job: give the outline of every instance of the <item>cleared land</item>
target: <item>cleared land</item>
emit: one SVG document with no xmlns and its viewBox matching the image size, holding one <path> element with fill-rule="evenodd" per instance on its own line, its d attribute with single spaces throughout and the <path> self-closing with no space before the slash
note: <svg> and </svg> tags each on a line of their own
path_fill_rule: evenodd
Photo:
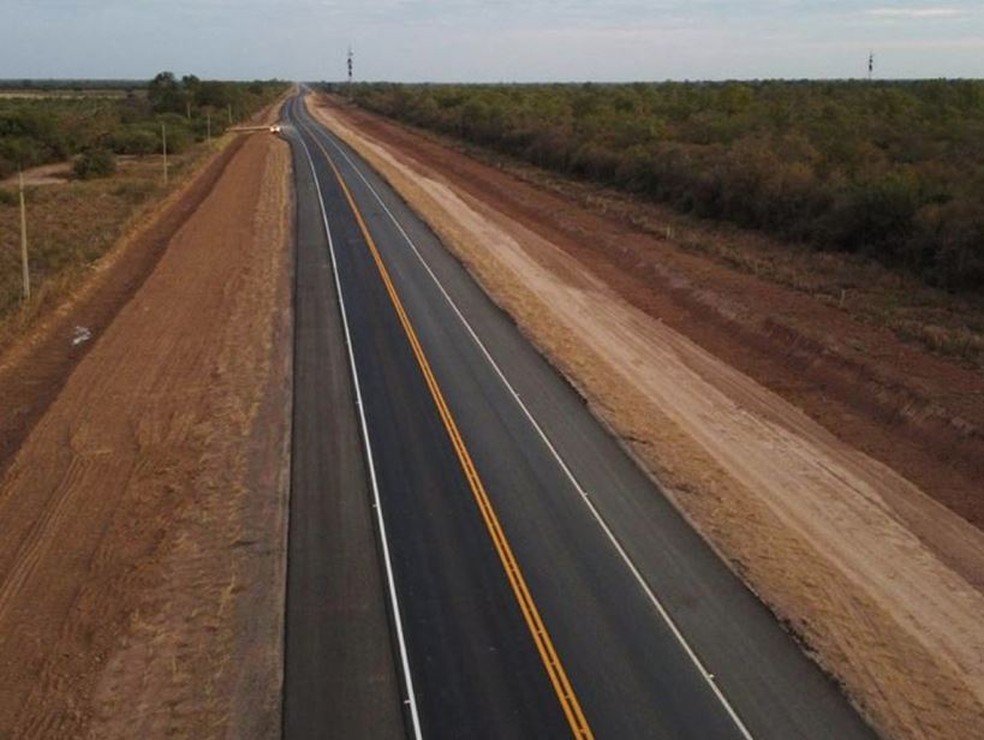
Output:
<svg viewBox="0 0 984 740">
<path fill-rule="evenodd" d="M 984 427 L 981 377 L 976 371 L 908 346 L 888 331 L 859 322 L 843 311 L 794 291 L 733 270 L 558 197 L 368 114 L 331 103 L 317 112 L 391 181 L 585 396 L 669 489 L 677 504 L 811 649 L 883 732 L 898 737 L 972 736 L 984 715 L 984 628 L 979 617 L 984 607 L 984 533 L 966 521 L 982 522 L 980 428 Z"/>
<path fill-rule="evenodd" d="M 984 428 L 984 386 L 979 371 L 920 350 L 826 302 L 731 269 L 674 243 L 582 206 L 577 198 L 538 188 L 366 114 L 333 108 L 327 120 L 391 180 L 659 478 L 667 484 L 677 504 L 801 637 L 883 731 L 898 737 L 973 737 L 984 715 L 984 546 L 980 428 Z M 172 228 L 135 236 L 101 263 L 83 291 L 4 355 L 0 368 L 0 522 L 0 726 L 15 736 L 275 735 L 279 728 L 279 682 L 290 361 L 289 152 L 276 138 L 260 134 L 234 149 L 167 211 Z M 93 330 L 91 341 L 72 347 L 73 328 L 80 323 Z"/>
<path fill-rule="evenodd" d="M 155 226 L 131 239 L 101 263 L 85 291 L 6 354 L 0 380 L 4 410 L 18 408 L 16 388 L 39 404 L 40 415 L 29 409 L 17 429 L 4 429 L 4 440 L 24 443 L 5 449 L 6 472 L 0 480 L 0 657 L 0 725 L 13 736 L 277 736 L 279 729 L 285 522 L 289 433 L 290 303 L 290 207 L 288 147 L 274 137 L 258 134 L 233 149 L 172 205 Z M 56 380 L 72 370 L 60 391 L 15 383 L 31 376 L 36 367 Z M 94 328 L 92 340 L 67 353 L 75 322 Z"/>
</svg>

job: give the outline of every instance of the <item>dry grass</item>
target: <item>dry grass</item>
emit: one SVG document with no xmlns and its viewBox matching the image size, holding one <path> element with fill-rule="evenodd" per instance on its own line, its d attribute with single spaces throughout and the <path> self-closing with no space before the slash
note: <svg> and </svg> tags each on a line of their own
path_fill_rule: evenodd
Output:
<svg viewBox="0 0 984 740">
<path fill-rule="evenodd" d="M 199 145 L 169 160 L 169 186 L 162 183 L 160 160 L 157 156 L 121 159 L 116 175 L 102 180 L 78 181 L 26 188 L 32 297 L 28 303 L 22 302 L 22 286 L 19 207 L 15 191 L 0 187 L 0 349 L 32 327 L 41 315 L 63 301 L 84 279 L 88 271 L 116 242 L 150 217 L 169 194 L 177 190 L 216 153 L 233 140 L 231 136 L 207 145 Z"/>
</svg>

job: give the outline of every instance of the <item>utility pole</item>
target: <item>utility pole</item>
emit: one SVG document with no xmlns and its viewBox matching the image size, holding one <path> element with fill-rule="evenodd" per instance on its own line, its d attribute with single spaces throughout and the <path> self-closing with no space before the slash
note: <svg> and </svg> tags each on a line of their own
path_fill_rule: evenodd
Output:
<svg viewBox="0 0 984 740">
<path fill-rule="evenodd" d="M 870 52 L 868 60 L 868 81 L 871 82 L 872 78 L 874 66 L 874 56 L 873 52 Z"/>
<path fill-rule="evenodd" d="M 24 189 L 23 174 L 19 169 L 19 193 L 21 224 L 21 247 L 22 267 L 23 289 L 23 299 L 26 303 L 30 298 L 30 278 L 28 256 L 27 221 Z"/>
<path fill-rule="evenodd" d="M 350 44 L 348 51 L 347 59 L 348 81 L 347 90 L 350 101 L 352 97 L 353 69 L 353 63 L 354 53 Z"/>
<path fill-rule="evenodd" d="M 168 172 L 167 149 L 166 128 L 166 124 L 162 123 L 161 125 L 162 135 L 163 168 L 163 182 L 166 187 L 168 183 Z"/>
</svg>

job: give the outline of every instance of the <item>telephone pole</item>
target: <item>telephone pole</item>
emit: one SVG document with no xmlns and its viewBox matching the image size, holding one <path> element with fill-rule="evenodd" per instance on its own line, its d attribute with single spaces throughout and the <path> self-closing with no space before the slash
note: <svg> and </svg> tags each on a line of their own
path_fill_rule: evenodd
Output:
<svg viewBox="0 0 984 740">
<path fill-rule="evenodd" d="M 26 303 L 30 298 L 30 278 L 28 256 L 28 249 L 27 226 L 25 197 L 24 190 L 23 173 L 19 169 L 19 193 L 21 224 L 21 247 L 22 267 L 23 289 L 23 299 Z"/>
<path fill-rule="evenodd" d="M 168 181 L 168 170 L 167 149 L 166 126 L 163 122 L 161 126 L 162 134 L 163 169 L 163 181 L 166 188 Z"/>
<path fill-rule="evenodd" d="M 351 44 L 348 49 L 347 60 L 348 82 L 347 88 L 350 101 L 352 97 L 353 69 L 353 65 L 354 53 Z"/>
</svg>

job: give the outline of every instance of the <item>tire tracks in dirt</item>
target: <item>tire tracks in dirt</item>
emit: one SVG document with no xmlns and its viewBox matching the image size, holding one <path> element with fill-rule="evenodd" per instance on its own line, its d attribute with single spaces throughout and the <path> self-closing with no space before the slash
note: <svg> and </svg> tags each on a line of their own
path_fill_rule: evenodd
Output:
<svg viewBox="0 0 984 740">
<path fill-rule="evenodd" d="M 0 728 L 12 736 L 204 736 L 234 725 L 246 736 L 272 736 L 278 731 L 281 656 L 290 351 L 289 153 L 285 143 L 263 135 L 236 141 L 198 177 L 150 231 L 112 256 L 93 283 L 0 370 L 0 402 L 23 395 L 27 402 L 2 419 L 4 458 L 0 489 Z M 65 334 L 78 322 L 94 330 L 86 347 L 71 349 Z"/>
<path fill-rule="evenodd" d="M 86 355 L 120 310 L 144 283 L 159 262 L 172 238 L 196 211 L 215 186 L 228 165 L 244 144 L 246 137 L 238 137 L 185 186 L 166 200 L 159 215 L 147 228 L 132 235 L 94 266 L 95 275 L 74 297 L 47 317 L 30 335 L 8 348 L 0 347 L 0 406 L 5 411 L 0 418 L 0 476 L 9 467 L 14 454 L 60 392 L 72 370 Z M 84 326 L 90 330 L 93 339 L 79 344 L 72 343 L 75 326 Z"/>
</svg>

